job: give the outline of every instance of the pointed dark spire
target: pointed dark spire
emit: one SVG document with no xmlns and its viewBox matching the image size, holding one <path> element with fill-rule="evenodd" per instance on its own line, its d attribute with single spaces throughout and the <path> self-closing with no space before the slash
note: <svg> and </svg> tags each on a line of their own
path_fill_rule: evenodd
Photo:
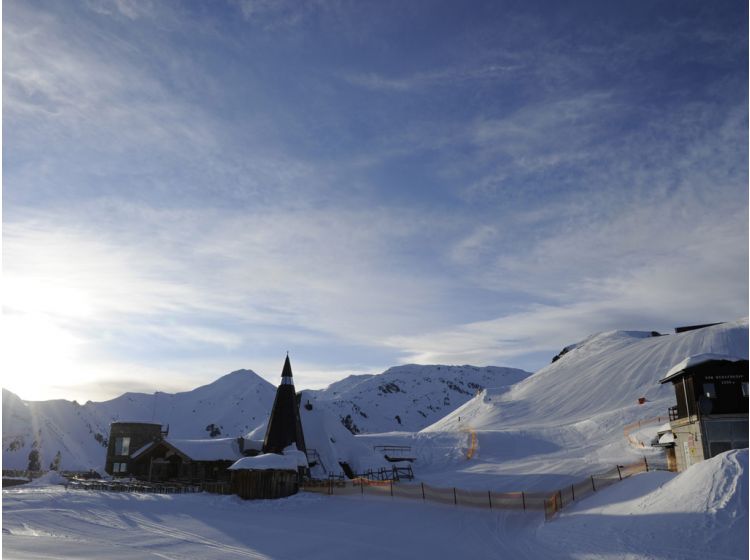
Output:
<svg viewBox="0 0 750 560">
<path fill-rule="evenodd" d="M 286 377 L 291 378 L 293 377 L 288 352 L 287 353 L 287 354 L 283 368 L 281 376 L 282 376 L 282 379 Z"/>
<path fill-rule="evenodd" d="M 299 405 L 293 383 L 293 376 L 289 357 L 287 353 L 282 372 L 280 385 L 277 390 L 264 441 L 263 453 L 280 453 L 293 442 L 300 451 L 306 451 L 299 410 Z"/>
</svg>

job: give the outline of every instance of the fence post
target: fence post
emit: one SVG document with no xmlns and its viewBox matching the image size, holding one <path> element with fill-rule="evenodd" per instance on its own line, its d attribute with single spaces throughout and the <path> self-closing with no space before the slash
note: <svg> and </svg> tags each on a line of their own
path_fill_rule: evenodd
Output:
<svg viewBox="0 0 750 560">
<path fill-rule="evenodd" d="M 559 496 L 559 509 L 563 509 L 563 504 L 562 495 L 561 491 L 558 491 L 557 495 Z"/>
<path fill-rule="evenodd" d="M 423 500 L 425 500 L 425 493 L 424 484 L 425 483 L 421 482 L 421 486 L 422 496 Z"/>
<path fill-rule="evenodd" d="M 522 491 L 521 493 L 523 509 L 525 512 L 526 508 L 525 493 Z"/>
<path fill-rule="evenodd" d="M 595 476 L 591 475 L 591 479 L 592 487 L 593 491 L 596 491 L 595 483 L 594 481 L 594 477 Z"/>
<path fill-rule="evenodd" d="M 390 484 L 390 494 L 392 498 L 393 496 L 393 482 L 391 479 Z"/>
<path fill-rule="evenodd" d="M 621 467 L 620 465 L 617 465 L 617 469 L 620 482 L 622 480 Z"/>
<path fill-rule="evenodd" d="M 644 456 L 644 461 L 646 472 L 649 472 L 649 467 L 647 459 L 645 455 Z"/>
<path fill-rule="evenodd" d="M 492 506 L 491 491 L 488 491 L 489 508 L 492 510 Z"/>
<path fill-rule="evenodd" d="M 571 486 L 572 500 L 575 501 L 575 494 L 574 485 L 572 484 Z"/>
<path fill-rule="evenodd" d="M 453 490 L 454 498 L 454 505 L 457 505 L 457 496 L 456 489 L 454 486 Z"/>
<path fill-rule="evenodd" d="M 360 478 L 360 482 L 361 492 L 362 496 L 364 496 L 364 485 L 363 480 L 364 479 Z"/>
</svg>

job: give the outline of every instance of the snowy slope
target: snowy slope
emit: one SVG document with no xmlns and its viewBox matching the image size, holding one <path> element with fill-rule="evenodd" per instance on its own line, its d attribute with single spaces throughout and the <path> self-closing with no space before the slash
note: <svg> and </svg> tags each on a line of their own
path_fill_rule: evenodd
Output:
<svg viewBox="0 0 750 560">
<path fill-rule="evenodd" d="M 529 376 L 530 372 L 512 368 L 432 365 L 416 365 L 412 364 L 391 368 L 379 375 L 364 375 L 350 376 L 322 390 L 307 392 L 319 405 L 327 407 L 341 418 L 343 423 L 354 433 L 378 433 L 396 430 L 417 431 L 429 425 L 466 402 L 484 388 L 491 387 L 501 391 Z"/>
<path fill-rule="evenodd" d="M 632 448 L 623 436 L 623 425 L 639 420 L 666 414 L 674 399 L 673 388 L 657 383 L 671 367 L 691 355 L 710 353 L 748 357 L 748 325 L 745 319 L 698 330 L 656 337 L 649 334 L 618 331 L 595 335 L 576 345 L 559 359 L 506 391 L 487 390 L 417 434 L 383 434 L 368 436 L 372 443 L 411 445 L 418 459 L 416 472 L 427 481 L 446 486 L 499 490 L 554 489 L 600 470 L 607 470 L 616 464 L 641 459 L 644 453 L 657 461 L 662 451 Z M 476 445 L 470 461 L 466 458 L 472 442 L 473 431 Z M 643 405 L 637 405 L 638 398 L 645 396 L 650 401 Z"/>
<path fill-rule="evenodd" d="M 615 331 L 595 335 L 578 344 L 574 349 L 502 394 L 494 392 L 490 408 L 486 408 L 472 421 L 475 428 L 498 429 L 513 426 L 525 426 L 556 425 L 584 421 L 598 415 L 606 415 L 621 409 L 630 409 L 637 414 L 654 407 L 637 407 L 636 402 L 639 397 L 646 397 L 651 401 L 671 399 L 673 394 L 672 386 L 658 384 L 665 373 L 689 356 L 708 353 L 748 358 L 748 321 L 744 319 L 707 328 L 671 335 L 652 337 L 649 332 Z M 428 429 L 435 430 L 457 425 L 456 418 L 461 412 L 456 411 Z"/>
<path fill-rule="evenodd" d="M 103 469 L 110 423 L 114 421 L 132 421 L 157 422 L 170 427 L 170 436 L 178 438 L 201 438 L 242 435 L 263 421 L 269 414 L 276 388 L 250 370 L 240 370 L 224 376 L 212 383 L 190 391 L 175 394 L 159 393 L 152 395 L 136 393 L 128 393 L 109 401 L 82 404 L 63 400 L 32 402 L 24 402 L 11 392 L 3 390 L 3 464 L 6 469 L 26 469 L 30 451 L 35 448 L 40 451 L 42 468 L 47 468 L 57 452 L 61 453 L 63 470 Z"/>
</svg>

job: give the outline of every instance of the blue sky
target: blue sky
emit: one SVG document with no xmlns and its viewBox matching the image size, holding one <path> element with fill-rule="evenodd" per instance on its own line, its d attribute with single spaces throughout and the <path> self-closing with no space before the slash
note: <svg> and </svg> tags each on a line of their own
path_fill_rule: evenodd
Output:
<svg viewBox="0 0 750 560">
<path fill-rule="evenodd" d="M 616 329 L 668 330 L 675 325 L 736 319 L 748 313 L 748 13 L 743 2 L 401 2 L 291 1 L 163 2 L 139 0 L 30 1 L 3 2 L 3 277 L 5 386 L 26 398 L 106 399 L 127 390 L 187 390 L 235 369 L 250 368 L 275 383 L 289 349 L 299 387 L 319 387 L 350 373 L 375 372 L 400 363 L 492 364 L 538 369 L 563 346 L 598 331 Z"/>
</svg>

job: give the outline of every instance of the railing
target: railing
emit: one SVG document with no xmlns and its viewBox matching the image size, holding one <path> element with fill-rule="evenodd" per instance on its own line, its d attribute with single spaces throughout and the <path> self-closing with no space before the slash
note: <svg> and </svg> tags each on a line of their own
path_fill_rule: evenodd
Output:
<svg viewBox="0 0 750 560">
<path fill-rule="evenodd" d="M 405 479 L 411 480 L 415 477 L 411 466 L 400 467 L 395 465 L 390 468 L 381 468 L 376 470 L 370 469 L 360 473 L 355 473 L 351 480 L 357 480 L 362 479 L 368 481 L 386 481 Z M 330 473 L 327 480 L 340 481 L 344 481 L 349 480 L 344 473 L 335 474 Z"/>
<path fill-rule="evenodd" d="M 306 455 L 308 462 L 308 464 L 312 467 L 316 465 L 320 465 L 321 469 L 323 470 L 324 474 L 329 474 L 319 454 L 316 449 L 307 448 L 306 451 Z"/>
<path fill-rule="evenodd" d="M 412 452 L 412 446 L 390 445 L 376 445 L 372 447 L 376 451 L 383 453 L 385 459 L 392 462 L 403 461 L 414 461 L 415 458 Z"/>
</svg>

